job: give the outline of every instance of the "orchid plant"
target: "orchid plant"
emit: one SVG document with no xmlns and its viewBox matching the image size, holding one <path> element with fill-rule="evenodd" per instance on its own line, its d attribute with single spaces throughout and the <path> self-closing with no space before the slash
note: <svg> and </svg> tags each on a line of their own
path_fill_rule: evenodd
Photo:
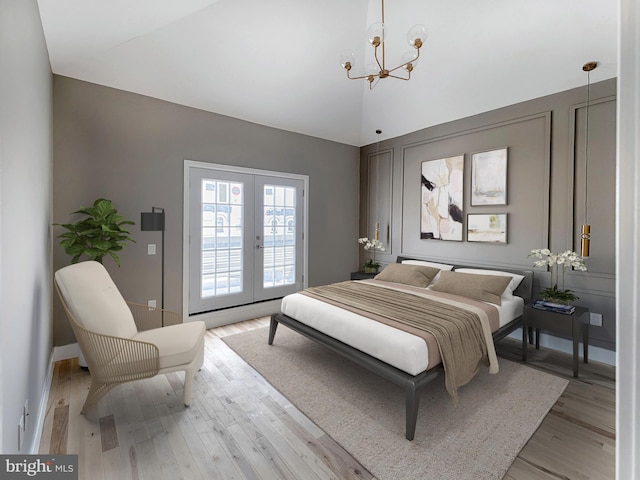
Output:
<svg viewBox="0 0 640 480">
<path fill-rule="evenodd" d="M 534 267 L 543 268 L 548 268 L 551 275 L 551 286 L 541 291 L 540 293 L 544 300 L 565 303 L 570 301 L 574 301 L 580 299 L 570 290 L 564 288 L 565 272 L 566 268 L 572 268 L 579 271 L 586 271 L 587 269 L 583 257 L 572 251 L 568 250 L 561 253 L 552 253 L 548 248 L 531 250 L 528 256 L 538 259 L 534 263 Z"/>
<path fill-rule="evenodd" d="M 372 250 L 372 257 L 365 263 L 364 268 L 373 270 L 377 271 L 380 267 L 380 263 L 375 261 L 375 254 L 376 250 L 384 250 L 384 245 L 377 239 L 369 239 L 366 237 L 358 238 L 358 242 L 363 245 L 364 250 L 367 251 Z"/>
</svg>

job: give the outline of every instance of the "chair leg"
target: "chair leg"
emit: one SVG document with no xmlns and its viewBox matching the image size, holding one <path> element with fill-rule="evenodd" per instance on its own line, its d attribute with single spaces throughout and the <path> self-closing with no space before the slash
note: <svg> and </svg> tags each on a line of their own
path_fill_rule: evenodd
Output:
<svg viewBox="0 0 640 480">
<path fill-rule="evenodd" d="M 118 384 L 110 384 L 94 383 L 92 382 L 90 389 L 84 404 L 80 413 L 85 414 L 90 409 L 98 403 L 100 399 L 106 395 L 111 389 Z"/>
<path fill-rule="evenodd" d="M 192 390 L 193 380 L 196 372 L 200 370 L 204 362 L 204 337 L 202 337 L 198 355 L 194 359 L 185 370 L 185 375 L 183 397 L 183 404 L 187 407 L 191 404 L 192 394 Z"/>
<path fill-rule="evenodd" d="M 192 392 L 193 378 L 196 372 L 189 370 L 185 370 L 185 376 L 183 394 L 183 402 L 185 407 L 189 407 L 191 403 L 192 397 Z"/>
</svg>

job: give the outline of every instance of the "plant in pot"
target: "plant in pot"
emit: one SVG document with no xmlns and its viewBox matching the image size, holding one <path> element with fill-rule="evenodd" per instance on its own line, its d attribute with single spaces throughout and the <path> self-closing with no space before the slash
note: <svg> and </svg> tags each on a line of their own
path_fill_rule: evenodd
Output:
<svg viewBox="0 0 640 480">
<path fill-rule="evenodd" d="M 84 254 L 90 260 L 94 260 L 102 263 L 103 257 L 107 255 L 111 256 L 119 267 L 121 262 L 117 253 L 123 249 L 123 243 L 127 241 L 136 242 L 128 236 L 130 232 L 125 229 L 124 225 L 134 225 L 134 222 L 126 220 L 118 214 L 111 201 L 107 199 L 100 198 L 95 201 L 91 207 L 82 207 L 71 214 L 85 214 L 84 218 L 74 223 L 56 224 L 67 230 L 57 237 L 62 239 L 60 243 L 67 254 L 72 256 L 71 263 L 77 263 Z M 81 351 L 79 351 L 78 363 L 83 369 L 87 369 L 87 364 Z"/>
<path fill-rule="evenodd" d="M 119 267 L 120 261 L 118 254 L 123 248 L 124 241 L 136 242 L 128 236 L 130 232 L 123 226 L 134 225 L 133 221 L 126 220 L 118 214 L 111 201 L 103 198 L 98 198 L 91 207 L 82 207 L 71 214 L 84 214 L 86 217 L 74 223 L 56 224 L 68 230 L 57 237 L 62 239 L 60 243 L 67 254 L 72 256 L 71 263 L 77 263 L 83 255 L 102 264 L 103 257 L 110 255 Z"/>
<path fill-rule="evenodd" d="M 547 268 L 550 272 L 551 278 L 550 287 L 541 290 L 540 294 L 545 301 L 553 303 L 564 304 L 580 299 L 573 291 L 564 288 L 565 272 L 566 268 L 572 268 L 579 271 L 586 271 L 587 269 L 583 257 L 574 252 L 569 250 L 559 253 L 553 253 L 548 249 L 535 249 L 530 252 L 528 256 L 536 258 L 534 266 L 540 268 Z"/>
<path fill-rule="evenodd" d="M 375 250 L 381 250 L 384 248 L 383 243 L 376 239 L 369 240 L 366 236 L 358 239 L 358 242 L 363 245 L 364 251 L 372 250 L 372 257 L 365 263 L 363 267 L 365 273 L 377 273 L 380 267 L 381 266 L 379 262 L 376 262 L 375 255 Z"/>
</svg>

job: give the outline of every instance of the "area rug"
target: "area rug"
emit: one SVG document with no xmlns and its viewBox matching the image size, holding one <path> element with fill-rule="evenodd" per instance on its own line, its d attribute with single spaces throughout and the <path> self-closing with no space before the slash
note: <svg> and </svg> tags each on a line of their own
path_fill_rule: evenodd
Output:
<svg viewBox="0 0 640 480">
<path fill-rule="evenodd" d="M 501 478 L 569 383 L 565 380 L 504 359 L 499 360 L 500 373 L 492 376 L 484 369 L 467 385 L 460 388 L 457 405 L 447 393 L 441 376 L 426 387 L 422 395 L 414 441 L 405 440 L 405 398 L 401 388 L 344 359 L 331 351 L 281 325 L 272 346 L 267 345 L 268 327 L 222 338 L 226 343 L 309 418 L 341 445 L 379 480 L 496 480 Z"/>
</svg>

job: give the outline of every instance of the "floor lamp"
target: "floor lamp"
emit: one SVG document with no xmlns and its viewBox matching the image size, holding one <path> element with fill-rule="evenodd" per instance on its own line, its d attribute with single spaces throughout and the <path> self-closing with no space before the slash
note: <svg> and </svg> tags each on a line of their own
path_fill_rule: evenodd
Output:
<svg viewBox="0 0 640 480">
<path fill-rule="evenodd" d="M 156 207 L 152 207 L 152 212 L 141 212 L 141 231 L 162 231 L 161 248 L 161 310 L 162 308 L 161 317 L 161 323 L 164 328 L 164 249 L 165 213 L 164 208 Z"/>
</svg>

